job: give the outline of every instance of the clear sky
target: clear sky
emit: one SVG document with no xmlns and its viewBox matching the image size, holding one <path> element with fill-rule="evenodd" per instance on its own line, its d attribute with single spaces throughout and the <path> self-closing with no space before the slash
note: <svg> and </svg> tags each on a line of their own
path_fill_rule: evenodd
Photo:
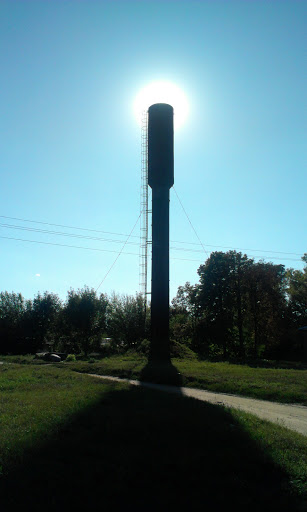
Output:
<svg viewBox="0 0 307 512">
<path fill-rule="evenodd" d="M 295 268 L 303 268 L 299 258 L 307 251 L 306 222 L 307 187 L 306 158 L 306 2 L 293 0 L 193 1 L 0 0 L 0 123 L 1 139 L 0 234 L 1 238 L 0 291 L 19 292 L 31 299 L 37 291 L 56 292 L 64 299 L 68 289 L 87 285 L 96 289 L 110 268 L 140 214 L 141 134 L 133 113 L 133 102 L 141 88 L 156 80 L 170 80 L 182 89 L 188 98 L 190 111 L 187 121 L 175 135 L 175 188 L 206 253 L 199 242 L 175 195 L 171 190 L 170 223 L 172 246 L 171 254 L 170 295 L 175 296 L 178 285 L 198 281 L 197 269 L 213 250 L 235 248 L 253 257 Z M 98 291 L 133 294 L 139 290 L 139 227 L 138 223 L 129 242 Z M 43 242 L 36 243 L 12 238 Z"/>
</svg>

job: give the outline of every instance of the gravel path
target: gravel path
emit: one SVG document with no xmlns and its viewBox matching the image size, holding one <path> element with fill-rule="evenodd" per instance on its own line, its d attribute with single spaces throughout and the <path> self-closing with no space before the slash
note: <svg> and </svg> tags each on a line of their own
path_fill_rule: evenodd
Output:
<svg viewBox="0 0 307 512">
<path fill-rule="evenodd" d="M 88 374 L 89 376 L 119 382 L 127 382 L 133 385 L 140 386 L 172 393 L 179 394 L 215 404 L 242 410 L 255 415 L 263 419 L 276 423 L 307 436 L 307 407 L 294 404 L 284 404 L 249 398 L 239 396 L 208 391 L 192 388 L 170 386 L 125 379 L 109 376 L 104 376 L 93 374 Z"/>
</svg>

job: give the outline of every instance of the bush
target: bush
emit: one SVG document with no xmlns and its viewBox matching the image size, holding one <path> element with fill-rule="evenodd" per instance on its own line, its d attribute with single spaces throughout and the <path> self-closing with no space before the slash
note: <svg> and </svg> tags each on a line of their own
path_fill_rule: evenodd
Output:
<svg viewBox="0 0 307 512">
<path fill-rule="evenodd" d="M 66 359 L 67 362 L 76 362 L 76 358 L 75 354 L 68 354 L 67 358 Z"/>
<path fill-rule="evenodd" d="M 144 339 L 137 347 L 137 352 L 145 355 L 148 356 L 150 351 L 150 342 L 148 339 Z"/>
<path fill-rule="evenodd" d="M 176 341 L 171 341 L 171 350 L 170 350 L 172 359 L 173 358 L 186 359 L 196 359 L 197 357 L 196 353 L 187 346 L 180 343 Z"/>
<path fill-rule="evenodd" d="M 88 363 L 94 364 L 92 363 L 98 363 L 99 361 L 99 359 L 97 359 L 94 357 L 89 357 L 88 359 Z"/>
</svg>

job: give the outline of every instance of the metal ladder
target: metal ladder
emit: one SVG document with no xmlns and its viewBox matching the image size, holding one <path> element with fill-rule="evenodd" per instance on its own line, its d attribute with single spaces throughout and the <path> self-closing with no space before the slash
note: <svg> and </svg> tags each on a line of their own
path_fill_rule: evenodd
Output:
<svg viewBox="0 0 307 512">
<path fill-rule="evenodd" d="M 140 254 L 139 277 L 139 281 L 140 291 L 144 298 L 145 304 L 146 306 L 148 291 L 147 293 L 148 279 L 148 247 L 149 243 L 148 238 L 148 219 L 149 215 L 148 202 L 148 110 L 142 112 L 141 137 L 141 187 L 140 208 L 141 212 L 140 233 Z"/>
</svg>

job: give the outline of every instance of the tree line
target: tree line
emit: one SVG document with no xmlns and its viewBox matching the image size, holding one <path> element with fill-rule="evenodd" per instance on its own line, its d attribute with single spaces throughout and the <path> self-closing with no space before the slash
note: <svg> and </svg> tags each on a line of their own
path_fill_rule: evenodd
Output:
<svg viewBox="0 0 307 512">
<path fill-rule="evenodd" d="M 179 287 L 176 297 L 172 300 L 172 327 L 176 329 L 176 338 L 182 342 L 189 343 L 192 349 L 203 357 L 218 356 L 225 358 L 230 357 L 301 358 L 303 338 L 297 330 L 307 324 L 307 253 L 302 258 L 306 266 L 302 270 L 286 269 L 284 265 L 278 265 L 262 261 L 256 262 L 245 254 L 235 251 L 222 252 L 218 251 L 212 253 L 205 263 L 198 268 L 199 283 L 195 285 L 188 283 Z"/>
<path fill-rule="evenodd" d="M 144 339 L 147 331 L 146 320 L 146 310 L 142 296 L 138 294 L 134 296 L 112 294 L 110 297 L 102 293 L 98 296 L 94 290 L 86 286 L 81 289 L 68 291 L 66 301 L 61 301 L 57 294 L 46 292 L 42 294 L 38 293 L 33 300 L 25 300 L 21 293 L 0 292 L 0 354 L 22 354 L 35 353 L 43 350 L 70 353 L 83 353 L 87 355 L 91 352 L 126 350 L 134 347 Z M 110 340 L 107 345 L 103 342 L 106 338 Z"/>
<path fill-rule="evenodd" d="M 302 271 L 262 261 L 256 262 L 245 254 L 236 251 L 220 252 L 216 251 L 198 268 L 199 282 L 193 285 L 189 283 L 179 287 L 170 307 L 170 328 L 171 346 L 175 356 L 180 346 L 191 349 L 201 357 L 240 358 L 255 357 L 301 359 L 303 338 L 297 329 L 307 325 L 307 252 L 302 258 L 306 266 Z M 146 308 L 142 295 L 96 294 L 95 290 L 86 286 L 81 289 L 68 291 L 66 300 L 62 301 L 56 294 L 48 292 L 38 294 L 31 300 L 25 298 L 19 293 L 0 292 L 0 354 L 25 354 L 46 350 L 69 353 L 113 352 L 134 349 L 148 353 L 150 333 L 150 308 Z"/>
</svg>

